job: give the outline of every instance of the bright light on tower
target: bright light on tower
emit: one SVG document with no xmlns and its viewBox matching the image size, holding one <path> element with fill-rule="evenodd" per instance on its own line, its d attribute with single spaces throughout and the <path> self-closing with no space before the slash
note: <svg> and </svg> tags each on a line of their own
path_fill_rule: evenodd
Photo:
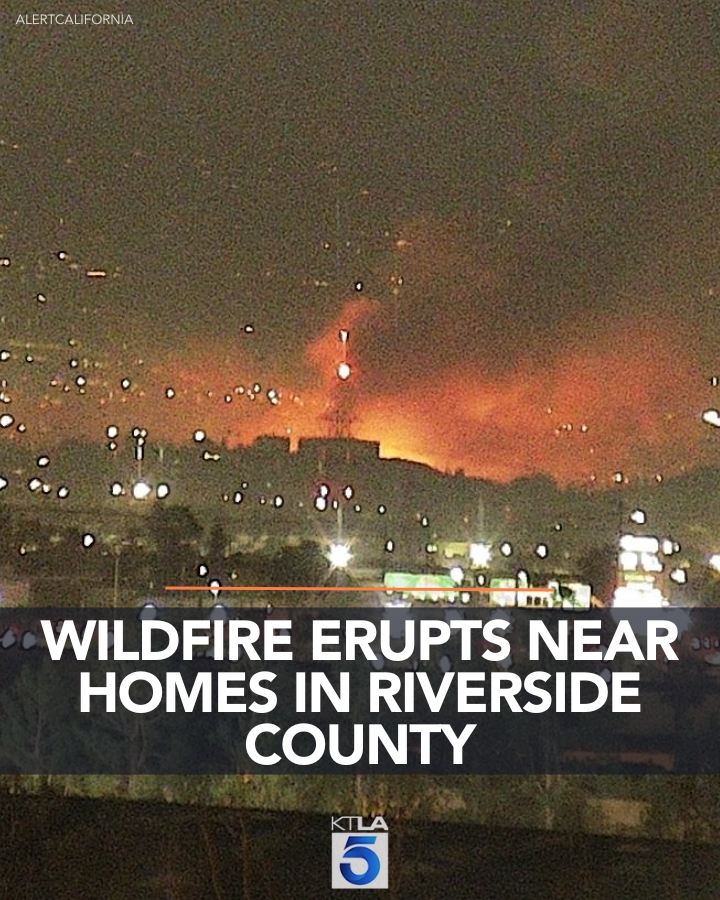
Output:
<svg viewBox="0 0 720 900">
<path fill-rule="evenodd" d="M 349 546 L 348 545 L 339 543 L 332 543 L 329 548 L 328 559 L 332 567 L 338 569 L 346 569 L 352 557 Z"/>
<path fill-rule="evenodd" d="M 350 365 L 346 362 L 341 362 L 337 368 L 337 374 L 339 379 L 343 381 L 347 381 L 350 377 L 352 371 Z"/>
</svg>

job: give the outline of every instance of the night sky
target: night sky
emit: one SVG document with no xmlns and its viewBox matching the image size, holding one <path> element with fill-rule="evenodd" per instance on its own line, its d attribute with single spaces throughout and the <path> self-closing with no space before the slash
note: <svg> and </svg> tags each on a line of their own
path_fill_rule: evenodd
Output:
<svg viewBox="0 0 720 900">
<path fill-rule="evenodd" d="M 101 441 L 107 424 L 146 426 L 152 439 L 190 441 L 195 427 L 234 445 L 268 432 L 299 437 L 326 433 L 328 408 L 338 401 L 339 328 L 348 328 L 352 379 L 341 391 L 354 436 L 381 441 L 383 452 L 501 480 L 538 472 L 598 486 L 611 484 L 614 472 L 652 477 L 720 459 L 718 433 L 700 420 L 704 409 L 720 405 L 719 375 L 720 33 L 714 3 L 671 0 L 549 0 L 545 2 L 281 2 L 216 5 L 127 2 L 121 9 L 65 8 L 43 2 L 2 12 L 2 98 L 0 118 L 0 257 L 0 348 L 12 353 L 0 366 L 13 424 L 0 437 L 34 444 L 79 434 Z M 15 25 L 18 14 L 108 12 L 131 14 L 134 25 Z"/>
</svg>

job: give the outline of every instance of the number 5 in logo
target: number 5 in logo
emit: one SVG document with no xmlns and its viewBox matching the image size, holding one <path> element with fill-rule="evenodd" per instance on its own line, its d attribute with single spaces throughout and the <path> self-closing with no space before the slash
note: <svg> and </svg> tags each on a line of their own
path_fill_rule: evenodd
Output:
<svg viewBox="0 0 720 900">
<path fill-rule="evenodd" d="M 346 881 L 358 887 L 370 884 L 376 879 L 381 870 L 380 860 L 374 850 L 368 846 L 376 843 L 376 836 L 349 835 L 346 842 L 343 859 L 362 859 L 367 865 L 366 871 L 358 875 L 354 872 L 349 862 L 340 862 L 340 870 Z"/>
</svg>

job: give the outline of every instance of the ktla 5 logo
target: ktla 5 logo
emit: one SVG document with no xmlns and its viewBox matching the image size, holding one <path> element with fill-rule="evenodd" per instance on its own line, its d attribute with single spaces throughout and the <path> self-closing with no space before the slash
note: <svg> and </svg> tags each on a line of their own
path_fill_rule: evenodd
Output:
<svg viewBox="0 0 720 900">
<path fill-rule="evenodd" d="M 332 888 L 346 889 L 351 888 L 386 889 L 388 885 L 388 827 L 382 817 L 376 817 L 368 824 L 363 824 L 363 818 L 359 816 L 343 816 L 331 818 L 332 844 Z"/>
</svg>

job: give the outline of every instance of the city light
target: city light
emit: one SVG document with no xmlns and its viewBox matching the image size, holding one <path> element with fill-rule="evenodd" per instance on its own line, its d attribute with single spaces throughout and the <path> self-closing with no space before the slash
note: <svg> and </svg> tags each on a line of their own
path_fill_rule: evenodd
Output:
<svg viewBox="0 0 720 900">
<path fill-rule="evenodd" d="M 675 582 L 679 584 L 687 584 L 687 573 L 685 569 L 681 568 L 672 570 L 669 577 Z"/>
<path fill-rule="evenodd" d="M 464 570 L 459 566 L 454 566 L 450 569 L 449 574 L 454 583 L 458 586 L 462 585 L 465 575 Z"/>
<path fill-rule="evenodd" d="M 347 568 L 352 558 L 352 554 L 348 545 L 341 543 L 334 543 L 330 545 L 327 557 L 332 567 L 332 568 L 342 570 Z"/>
<path fill-rule="evenodd" d="M 642 583 L 618 587 L 615 591 L 613 602 L 613 606 L 617 608 L 638 607 L 648 607 L 652 608 L 664 606 L 664 598 L 660 590 Z"/>
<path fill-rule="evenodd" d="M 512 545 L 508 542 L 503 542 L 499 548 L 500 552 L 503 556 L 508 557 L 512 555 L 513 549 Z"/>
<path fill-rule="evenodd" d="M 469 556 L 472 567 L 484 567 L 488 566 L 491 561 L 492 556 L 490 547 L 488 544 L 480 543 L 471 543 L 469 549 Z"/>
<path fill-rule="evenodd" d="M 639 553 L 655 554 L 659 552 L 659 542 L 656 537 L 648 536 L 640 536 L 625 534 L 620 538 L 620 546 L 622 550 Z"/>
<path fill-rule="evenodd" d="M 152 494 L 152 488 L 146 481 L 141 480 L 134 483 L 132 489 L 132 495 L 135 500 L 141 501 L 146 499 Z"/>
</svg>

